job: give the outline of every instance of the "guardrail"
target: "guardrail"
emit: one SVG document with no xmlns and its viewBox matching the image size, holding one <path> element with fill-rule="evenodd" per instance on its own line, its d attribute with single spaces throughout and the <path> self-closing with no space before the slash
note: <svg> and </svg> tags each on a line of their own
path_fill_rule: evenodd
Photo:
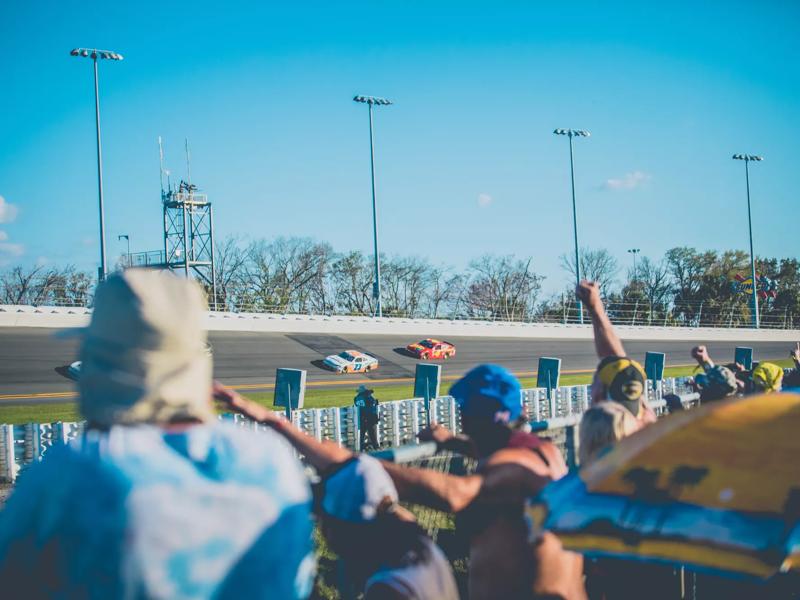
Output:
<svg viewBox="0 0 800 600">
<path fill-rule="evenodd" d="M 416 443 L 418 433 L 431 422 L 441 423 L 454 431 L 460 431 L 460 415 L 453 397 L 443 396 L 431 400 L 427 403 L 422 398 L 386 402 L 379 405 L 378 441 L 380 445 L 395 448 Z M 83 422 L 58 422 L 54 423 L 30 423 L 22 425 L 0 424 L 0 480 L 14 481 L 25 466 L 43 457 L 54 444 L 64 443 L 80 435 L 84 427 Z M 549 395 L 544 387 L 521 390 L 525 414 L 533 429 L 539 431 L 567 428 L 575 425 L 590 403 L 589 385 L 559 387 Z M 360 434 L 355 406 L 296 410 L 291 414 L 294 424 L 317 439 L 326 439 L 356 450 L 360 449 Z M 687 378 L 671 378 L 646 385 L 648 400 L 657 411 L 662 411 L 665 404 L 663 396 L 670 393 L 685 395 L 691 392 Z M 231 420 L 242 426 L 257 430 L 265 427 L 235 415 L 222 415 L 222 419 Z M 565 447 L 566 455 L 575 454 L 575 447 Z"/>
</svg>

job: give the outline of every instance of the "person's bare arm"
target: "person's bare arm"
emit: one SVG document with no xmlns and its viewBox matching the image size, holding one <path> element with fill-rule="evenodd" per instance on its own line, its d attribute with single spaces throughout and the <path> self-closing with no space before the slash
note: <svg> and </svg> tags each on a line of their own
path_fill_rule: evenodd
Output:
<svg viewBox="0 0 800 600">
<path fill-rule="evenodd" d="M 597 283 L 583 280 L 576 288 L 576 294 L 588 311 L 591 317 L 594 333 L 595 346 L 598 357 L 602 359 L 610 356 L 625 356 L 625 350 L 606 313 L 601 299 L 599 287 Z"/>
<path fill-rule="evenodd" d="M 436 442 L 437 448 L 461 454 L 466 456 L 475 457 L 476 453 L 474 442 L 467 436 L 463 434 L 455 434 L 443 426 L 432 422 L 430 426 L 422 430 L 417 436 L 420 441 L 431 441 Z"/>
<path fill-rule="evenodd" d="M 236 392 L 224 386 L 218 382 L 214 382 L 213 389 L 214 398 L 230 409 L 243 415 L 252 420 L 270 427 L 280 434 L 301 453 L 312 466 L 321 471 L 334 464 L 340 463 L 353 456 L 352 452 L 329 441 L 320 441 L 304 433 L 287 420 L 265 407 L 246 399 Z"/>
<path fill-rule="evenodd" d="M 428 469 L 405 467 L 387 462 L 381 462 L 391 477 L 401 499 L 447 512 L 457 512 L 462 510 L 476 498 L 482 486 L 483 477 L 479 475 L 459 476 L 442 473 Z"/>
</svg>

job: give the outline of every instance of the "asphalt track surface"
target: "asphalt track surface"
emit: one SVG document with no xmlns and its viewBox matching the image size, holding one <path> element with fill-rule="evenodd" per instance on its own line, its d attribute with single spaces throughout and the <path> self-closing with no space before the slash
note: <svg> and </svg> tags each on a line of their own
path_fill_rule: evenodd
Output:
<svg viewBox="0 0 800 600">
<path fill-rule="evenodd" d="M 213 347 L 215 377 L 224 383 L 243 390 L 268 391 L 272 389 L 276 367 L 306 369 L 308 387 L 330 389 L 346 386 L 355 387 L 364 381 L 377 386 L 412 382 L 417 360 L 403 353 L 402 348 L 416 340 L 400 336 L 378 335 L 333 336 L 329 335 L 235 332 L 210 332 L 210 339 Z M 37 328 L 0 328 L 0 404 L 43 404 L 69 401 L 74 398 L 74 384 L 62 374 L 69 363 L 76 359 L 77 341 L 55 338 L 55 329 Z M 562 372 L 586 372 L 595 368 L 597 361 L 592 342 L 587 340 L 543 340 L 455 337 L 448 340 L 457 345 L 457 357 L 441 363 L 445 379 L 454 378 L 482 361 L 501 364 L 520 376 L 533 376 L 539 356 L 562 358 Z M 628 355 L 643 360 L 646 351 L 666 352 L 667 366 L 691 364 L 689 352 L 692 345 L 706 343 L 712 356 L 721 363 L 733 360 L 735 343 L 692 341 L 632 341 L 624 343 Z M 363 350 L 380 360 L 380 368 L 367 374 L 338 375 L 322 366 L 325 356 L 349 349 Z M 756 360 L 787 358 L 789 349 L 785 341 L 750 343 Z"/>
</svg>

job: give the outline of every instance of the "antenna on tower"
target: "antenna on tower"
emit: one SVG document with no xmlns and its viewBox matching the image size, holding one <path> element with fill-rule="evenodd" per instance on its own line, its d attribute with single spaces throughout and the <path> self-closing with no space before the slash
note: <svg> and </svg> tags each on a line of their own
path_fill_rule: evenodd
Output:
<svg viewBox="0 0 800 600">
<path fill-rule="evenodd" d="M 188 141 L 188 138 L 185 138 L 185 151 L 186 155 L 187 173 L 187 182 L 189 190 L 191 191 L 191 182 L 190 159 L 190 153 Z"/>
<path fill-rule="evenodd" d="M 158 136 L 159 155 L 160 165 L 160 181 L 161 195 L 163 199 L 164 193 L 164 174 L 165 170 L 164 165 L 164 156 L 162 140 L 161 136 Z"/>
</svg>

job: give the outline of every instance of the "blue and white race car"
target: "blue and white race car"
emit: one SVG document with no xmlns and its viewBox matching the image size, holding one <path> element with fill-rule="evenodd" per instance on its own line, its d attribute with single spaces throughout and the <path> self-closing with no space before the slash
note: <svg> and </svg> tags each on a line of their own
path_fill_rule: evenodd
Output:
<svg viewBox="0 0 800 600">
<path fill-rule="evenodd" d="M 323 362 L 329 368 L 339 373 L 348 373 L 367 372 L 378 368 L 379 364 L 377 359 L 360 351 L 354 350 L 347 350 L 343 352 L 326 357 Z"/>
</svg>

